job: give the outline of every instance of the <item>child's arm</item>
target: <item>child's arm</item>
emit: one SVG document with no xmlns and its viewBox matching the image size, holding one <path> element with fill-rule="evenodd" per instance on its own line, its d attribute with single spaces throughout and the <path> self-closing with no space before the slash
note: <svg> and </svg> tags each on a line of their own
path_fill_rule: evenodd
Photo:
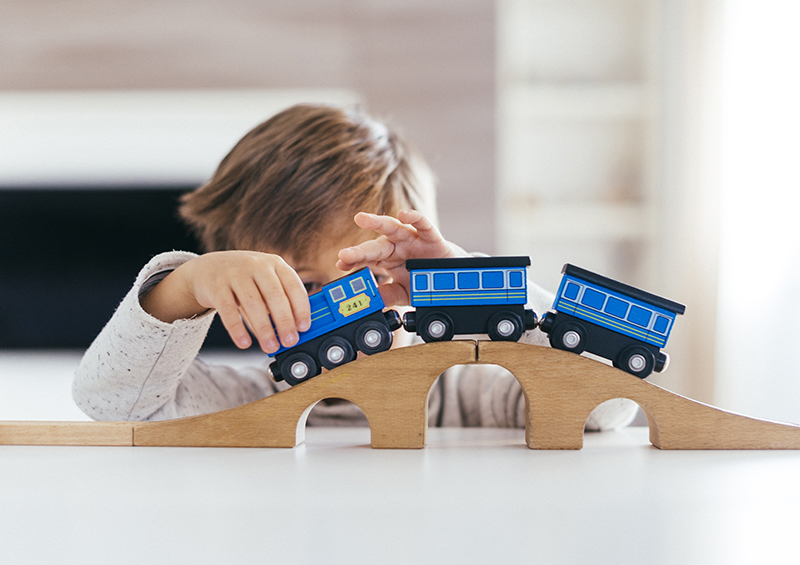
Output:
<svg viewBox="0 0 800 565">
<path fill-rule="evenodd" d="M 279 348 L 278 340 L 288 347 L 298 341 L 298 331 L 306 331 L 310 326 L 310 313 L 308 297 L 302 282 L 295 271 L 277 255 L 246 251 L 224 251 L 198 256 L 182 264 L 141 298 L 141 304 L 144 311 L 167 324 L 182 319 L 188 319 L 215 309 L 235 344 L 242 349 L 251 346 L 251 340 L 244 323 L 246 319 L 262 350 L 270 354 Z"/>
<path fill-rule="evenodd" d="M 400 211 L 397 218 L 364 213 L 357 214 L 354 219 L 359 227 L 377 232 L 379 237 L 356 246 L 340 250 L 337 268 L 346 271 L 362 268 L 367 266 L 386 270 L 393 282 L 380 286 L 382 298 L 387 305 L 409 305 L 409 294 L 410 276 L 404 265 L 407 258 L 437 258 L 470 256 L 462 248 L 444 239 L 439 231 L 425 215 L 417 211 Z"/>
<path fill-rule="evenodd" d="M 190 253 L 173 251 L 158 255 L 146 264 L 109 321 L 85 353 L 74 375 L 73 396 L 76 403 L 86 414 L 97 420 L 127 420 L 142 421 L 184 417 L 226 409 L 268 396 L 285 387 L 272 381 L 266 366 L 235 370 L 221 365 L 208 365 L 196 358 L 215 314 L 212 310 L 197 316 L 168 323 L 151 316 L 142 309 L 140 299 L 155 289 L 151 281 L 164 282 L 163 272 L 173 272 L 198 256 Z"/>
</svg>

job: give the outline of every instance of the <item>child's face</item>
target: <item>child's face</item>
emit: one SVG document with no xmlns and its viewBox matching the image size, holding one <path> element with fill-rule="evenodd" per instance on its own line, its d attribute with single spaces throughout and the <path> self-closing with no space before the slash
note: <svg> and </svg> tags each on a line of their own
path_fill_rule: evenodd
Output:
<svg viewBox="0 0 800 565">
<path fill-rule="evenodd" d="M 312 294 L 321 290 L 323 285 L 347 274 L 335 267 L 338 257 L 338 253 L 341 249 L 357 245 L 375 237 L 375 233 L 362 230 L 359 237 L 350 237 L 337 242 L 319 246 L 319 253 L 314 259 L 297 260 L 286 254 L 281 257 L 297 272 L 305 286 L 308 293 Z M 413 337 L 402 329 L 395 332 L 395 337 L 392 348 L 410 345 Z M 379 285 L 391 281 L 390 277 L 385 272 L 375 269 L 371 269 Z M 363 353 L 359 352 L 359 358 L 363 357 Z M 395 307 L 395 309 L 402 311 L 404 309 Z"/>
<path fill-rule="evenodd" d="M 317 247 L 318 253 L 316 257 L 310 257 L 303 259 L 296 259 L 289 255 L 283 254 L 284 260 L 297 272 L 305 286 L 308 293 L 312 294 L 321 290 L 323 285 L 348 274 L 336 268 L 339 251 L 344 248 L 354 246 L 373 238 L 375 234 L 364 230 L 359 237 L 350 237 L 336 242 L 323 244 Z M 389 279 L 385 272 L 373 269 L 373 273 L 379 284 L 386 283 Z"/>
</svg>

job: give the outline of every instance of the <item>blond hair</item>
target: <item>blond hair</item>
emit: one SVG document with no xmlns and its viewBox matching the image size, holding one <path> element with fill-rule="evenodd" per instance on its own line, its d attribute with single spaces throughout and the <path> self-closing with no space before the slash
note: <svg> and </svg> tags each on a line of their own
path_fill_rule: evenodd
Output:
<svg viewBox="0 0 800 565">
<path fill-rule="evenodd" d="M 304 258 L 322 242 L 356 233 L 357 228 L 351 218 L 359 211 L 394 215 L 401 209 L 420 210 L 436 221 L 434 181 L 430 169 L 414 149 L 397 134 L 357 109 L 344 109 L 318 105 L 297 105 L 284 110 L 247 133 L 221 162 L 209 182 L 182 197 L 179 213 L 198 236 L 206 250 L 250 249 L 292 255 L 295 259 Z"/>
</svg>

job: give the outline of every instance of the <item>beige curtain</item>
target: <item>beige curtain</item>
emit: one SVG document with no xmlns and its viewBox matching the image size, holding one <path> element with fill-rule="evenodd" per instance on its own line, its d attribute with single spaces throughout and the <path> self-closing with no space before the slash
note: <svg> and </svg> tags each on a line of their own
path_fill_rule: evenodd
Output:
<svg viewBox="0 0 800 565">
<path fill-rule="evenodd" d="M 669 345 L 672 362 L 668 371 L 651 379 L 669 389 L 704 402 L 714 401 L 716 369 L 715 364 L 719 235 L 719 114 L 718 109 L 722 12 L 721 1 L 710 0 L 661 1 L 661 148 L 661 199 L 659 203 L 658 266 L 660 280 L 664 281 L 664 294 L 687 304 L 687 314 L 679 319 Z"/>
<path fill-rule="evenodd" d="M 722 139 L 720 147 L 721 211 L 720 251 L 717 403 L 725 408 L 762 418 L 800 422 L 800 370 L 796 354 L 800 344 L 800 146 L 800 36 L 796 33 L 800 18 L 800 4 L 778 0 L 730 0 L 724 3 L 720 110 Z"/>
</svg>

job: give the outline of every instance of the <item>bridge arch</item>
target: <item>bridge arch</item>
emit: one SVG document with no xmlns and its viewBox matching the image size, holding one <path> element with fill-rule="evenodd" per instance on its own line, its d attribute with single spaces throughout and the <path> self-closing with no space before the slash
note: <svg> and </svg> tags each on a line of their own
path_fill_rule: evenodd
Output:
<svg viewBox="0 0 800 565">
<path fill-rule="evenodd" d="M 639 413 L 646 414 L 639 404 L 631 399 L 623 397 L 619 397 L 601 402 L 588 414 L 584 426 L 585 431 L 590 432 L 609 430 L 628 426 L 636 419 Z"/>
<path fill-rule="evenodd" d="M 231 409 L 215 413 L 176 420 L 139 424 L 134 427 L 134 443 L 138 445 L 293 447 L 304 438 L 306 418 L 315 404 L 326 398 L 342 398 L 355 404 L 363 411 L 369 423 L 372 448 L 423 448 L 427 440 L 428 394 L 434 382 L 446 370 L 455 365 L 476 363 L 476 343 L 471 340 L 427 344 L 391 350 L 341 366 L 275 395 Z"/>
<path fill-rule="evenodd" d="M 800 449 L 800 426 L 759 420 L 721 410 L 678 395 L 599 362 L 559 350 L 510 342 L 465 341 L 425 344 L 392 350 L 339 367 L 283 392 L 239 407 L 212 414 L 159 422 L 133 423 L 133 445 L 293 447 L 298 443 L 297 425 L 307 408 L 325 398 L 345 398 L 360 407 L 369 421 L 372 446 L 378 448 L 423 448 L 427 440 L 428 393 L 437 378 L 451 366 L 477 363 L 498 365 L 510 371 L 522 386 L 526 401 L 526 443 L 532 449 L 580 449 L 583 445 L 584 424 L 591 411 L 603 401 L 616 398 L 628 398 L 640 405 L 648 418 L 651 444 L 662 449 Z"/>
<path fill-rule="evenodd" d="M 623 372 L 588 358 L 549 348 L 539 347 L 528 347 L 514 343 L 478 342 L 479 358 L 481 363 L 490 362 L 506 367 L 519 380 L 528 400 L 528 411 L 526 427 L 526 441 L 529 447 L 536 449 L 582 449 L 585 423 L 593 410 L 602 403 L 618 398 L 626 398 L 638 404 L 647 416 L 651 439 L 659 436 L 659 408 L 652 402 L 651 385 Z"/>
</svg>

